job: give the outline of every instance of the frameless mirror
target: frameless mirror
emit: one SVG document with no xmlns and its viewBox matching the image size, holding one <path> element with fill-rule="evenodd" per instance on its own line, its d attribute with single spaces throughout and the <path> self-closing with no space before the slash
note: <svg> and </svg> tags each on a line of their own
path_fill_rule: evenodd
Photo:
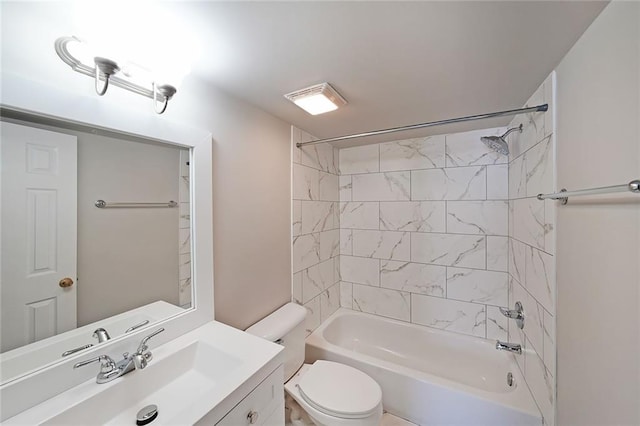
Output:
<svg viewBox="0 0 640 426">
<path fill-rule="evenodd" d="M 190 149 L 54 121 L 27 122 L 22 115 L 8 116 L 4 110 L 0 146 L 1 168 L 1 288 L 0 382 L 4 383 L 42 366 L 99 345 L 113 338 L 165 319 L 192 307 L 190 199 Z"/>
</svg>

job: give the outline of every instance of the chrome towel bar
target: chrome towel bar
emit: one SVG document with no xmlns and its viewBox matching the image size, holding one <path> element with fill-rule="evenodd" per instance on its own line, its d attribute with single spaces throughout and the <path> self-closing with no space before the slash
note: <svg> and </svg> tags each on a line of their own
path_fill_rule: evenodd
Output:
<svg viewBox="0 0 640 426">
<path fill-rule="evenodd" d="M 107 203 L 106 201 L 102 200 L 98 200 L 93 204 L 98 208 L 158 208 L 167 207 L 172 208 L 178 206 L 178 203 L 174 201 L 164 202 L 111 202 Z"/>
<path fill-rule="evenodd" d="M 550 199 L 561 200 L 563 205 L 567 204 L 569 197 L 578 196 L 613 193 L 626 192 L 640 193 L 640 180 L 634 180 L 626 184 L 609 186 L 571 191 L 567 191 L 564 187 L 559 193 L 545 194 L 538 194 L 537 197 L 540 200 Z"/>
</svg>

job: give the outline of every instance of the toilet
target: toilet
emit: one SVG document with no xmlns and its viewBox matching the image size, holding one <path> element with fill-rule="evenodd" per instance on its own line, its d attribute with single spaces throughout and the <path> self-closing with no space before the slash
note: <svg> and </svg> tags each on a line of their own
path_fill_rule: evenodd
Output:
<svg viewBox="0 0 640 426">
<path fill-rule="evenodd" d="M 306 315 L 306 308 L 293 303 L 288 303 L 246 330 L 249 333 L 284 346 L 284 369 L 285 391 L 306 413 L 317 426 L 379 426 L 382 416 L 382 392 L 378 383 L 363 372 L 347 365 L 329 361 L 319 360 L 312 364 L 304 364 L 305 348 L 305 335 L 304 322 Z"/>
</svg>

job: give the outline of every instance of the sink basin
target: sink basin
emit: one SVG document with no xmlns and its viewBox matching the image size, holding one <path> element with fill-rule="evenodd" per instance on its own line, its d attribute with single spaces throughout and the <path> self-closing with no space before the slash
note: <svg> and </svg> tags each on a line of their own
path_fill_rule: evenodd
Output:
<svg viewBox="0 0 640 426">
<path fill-rule="evenodd" d="M 163 359 L 149 364 L 147 368 L 135 371 L 117 380 L 108 388 L 80 402 L 42 424 L 49 425 L 128 424 L 134 424 L 137 412 L 147 405 L 154 404 L 158 406 L 158 417 L 153 424 L 178 424 L 183 422 L 186 414 L 190 411 L 190 396 L 210 393 L 215 387 L 217 383 L 241 364 L 239 359 L 216 349 L 202 342 L 195 342 Z"/>
<path fill-rule="evenodd" d="M 150 425 L 194 424 L 203 417 L 220 419 L 268 375 L 282 363 L 282 347 L 213 321 L 156 348 L 151 347 L 153 358 L 145 369 L 135 370 L 106 384 L 97 384 L 94 377 L 5 421 L 6 425 L 42 424 L 47 425 L 79 425 L 102 424 L 135 425 L 137 412 L 147 405 L 155 404 L 158 408 L 158 416 Z M 100 367 L 96 364 L 82 368 L 95 370 L 96 375 Z M 81 370 L 73 370 L 68 366 L 68 374 L 80 374 Z"/>
</svg>

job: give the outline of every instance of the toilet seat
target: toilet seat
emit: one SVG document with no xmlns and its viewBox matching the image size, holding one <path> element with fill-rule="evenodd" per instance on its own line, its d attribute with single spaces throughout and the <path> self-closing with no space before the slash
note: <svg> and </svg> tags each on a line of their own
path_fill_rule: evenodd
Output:
<svg viewBox="0 0 640 426">
<path fill-rule="evenodd" d="M 317 360 L 302 377 L 298 385 L 299 394 L 310 406 L 327 415 L 347 419 L 358 419 L 367 417 L 375 413 L 381 403 L 382 395 L 380 386 L 370 377 L 361 371 L 346 365 L 329 361 Z"/>
</svg>

